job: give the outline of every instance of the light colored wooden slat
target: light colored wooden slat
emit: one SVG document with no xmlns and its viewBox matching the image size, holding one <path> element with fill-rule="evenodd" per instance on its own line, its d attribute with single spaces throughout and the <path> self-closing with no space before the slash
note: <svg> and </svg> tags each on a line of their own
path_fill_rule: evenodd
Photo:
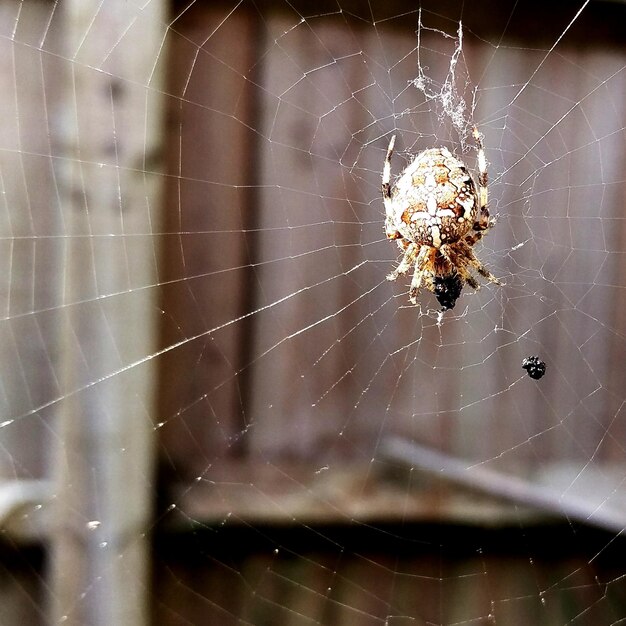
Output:
<svg viewBox="0 0 626 626">
<path fill-rule="evenodd" d="M 0 107 L 2 113 L 0 132 L 0 416 L 0 529 L 2 536 L 16 542 L 22 548 L 43 537 L 49 519 L 41 506 L 51 493 L 50 483 L 44 479 L 53 432 L 54 416 L 52 410 L 30 411 L 60 394 L 58 358 L 62 347 L 58 340 L 59 316 L 55 309 L 61 302 L 62 248 L 55 236 L 63 232 L 63 223 L 55 186 L 49 131 L 49 110 L 58 105 L 61 90 L 45 52 L 39 49 L 51 12 L 51 3 L 7 1 L 0 5 Z M 26 552 L 19 552 L 15 559 L 2 555 L 5 584 L 0 585 L 0 622 L 4 624 L 37 624 L 42 617 L 43 575 L 38 565 L 23 567 Z"/>
<path fill-rule="evenodd" d="M 33 34 L 41 31 L 49 15 L 49 7 L 38 5 L 21 12 L 19 2 L 7 2 L 0 7 L 0 24 L 15 24 L 14 40 L 4 36 L 0 40 L 0 94 L 4 122 L 0 127 L 0 187 L 2 195 L 0 206 L 0 305 L 0 378 L 3 384 L 0 399 L 1 421 L 9 420 L 0 431 L 0 476 L 8 479 L 41 477 L 45 469 L 45 451 L 49 433 L 46 429 L 51 414 L 45 411 L 33 416 L 11 422 L 11 418 L 25 414 L 58 394 L 58 315 L 52 310 L 61 303 L 62 248 L 53 237 L 62 231 L 60 208 L 56 200 L 48 125 L 47 106 L 54 106 L 60 95 L 45 62 L 46 55 L 30 45 Z"/>
<path fill-rule="evenodd" d="M 65 2 L 54 26 L 62 31 L 64 67 L 62 107 L 54 111 L 52 134 L 61 151 L 56 171 L 64 211 L 65 243 L 63 367 L 64 371 L 54 462 L 54 514 L 51 575 L 52 622 L 81 625 L 147 624 L 149 579 L 149 535 L 153 486 L 153 433 L 155 365 L 148 357 L 155 350 L 159 316 L 157 260 L 159 240 L 150 234 L 161 229 L 159 189 L 163 179 L 146 159 L 159 155 L 162 142 L 162 47 L 165 31 L 165 2 L 156 1 L 140 5 L 123 1 L 87 2 Z M 147 358 L 141 365 L 130 365 Z"/>
</svg>

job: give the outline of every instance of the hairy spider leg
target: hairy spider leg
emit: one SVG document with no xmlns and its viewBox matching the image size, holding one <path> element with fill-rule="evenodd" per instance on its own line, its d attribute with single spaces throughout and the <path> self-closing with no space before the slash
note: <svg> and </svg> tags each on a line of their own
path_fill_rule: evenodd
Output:
<svg viewBox="0 0 626 626">
<path fill-rule="evenodd" d="M 486 235 L 489 229 L 495 225 L 495 219 L 489 218 L 488 224 L 484 229 L 478 230 L 478 222 L 474 227 L 475 231 L 471 232 L 464 237 L 464 240 L 470 247 L 475 245 L 479 241 Z"/>
<path fill-rule="evenodd" d="M 488 177 L 486 160 L 482 138 L 476 126 L 473 126 L 473 135 L 478 151 L 478 168 L 479 172 L 478 179 L 479 205 L 480 212 L 477 221 L 472 228 L 477 231 L 487 230 L 493 225 L 494 221 L 490 219 L 488 205 Z"/>
<path fill-rule="evenodd" d="M 403 257 L 396 269 L 387 276 L 387 280 L 394 281 L 400 276 L 406 274 L 409 270 L 416 262 L 416 257 L 418 257 L 418 252 L 421 253 L 420 246 L 410 242 L 405 251 Z"/>
<path fill-rule="evenodd" d="M 454 248 L 448 245 L 442 247 L 440 250 L 443 256 L 455 267 L 457 267 L 462 278 L 466 282 L 474 289 L 479 289 L 480 285 L 468 270 L 473 269 L 479 274 L 491 282 L 500 285 L 502 284 L 481 262 L 475 255 L 472 248 L 467 242 L 463 240 L 456 243 Z"/>
<path fill-rule="evenodd" d="M 391 200 L 391 189 L 390 185 L 391 171 L 391 156 L 392 156 L 396 138 L 396 135 L 393 135 L 390 140 L 385 158 L 382 177 L 382 195 L 385 208 L 388 214 L 392 211 Z"/>
<path fill-rule="evenodd" d="M 440 248 L 440 252 L 444 258 L 448 261 L 452 268 L 456 268 L 463 284 L 466 283 L 470 285 L 473 289 L 477 290 L 481 287 L 478 282 L 471 274 L 468 270 L 469 260 L 464 248 L 460 246 L 461 242 L 459 240 L 455 245 L 445 244 Z"/>
<path fill-rule="evenodd" d="M 420 251 L 415 261 L 415 267 L 409 291 L 409 299 L 413 304 L 417 304 L 417 296 L 422 283 L 424 271 L 431 250 L 428 246 L 422 245 Z"/>
</svg>

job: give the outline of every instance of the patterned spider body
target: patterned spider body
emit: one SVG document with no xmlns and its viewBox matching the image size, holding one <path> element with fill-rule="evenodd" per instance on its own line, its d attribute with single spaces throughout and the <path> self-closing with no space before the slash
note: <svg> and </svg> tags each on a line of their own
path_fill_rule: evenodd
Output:
<svg viewBox="0 0 626 626">
<path fill-rule="evenodd" d="M 394 281 L 414 266 L 414 274 L 409 293 L 411 303 L 416 303 L 419 289 L 423 286 L 433 292 L 444 309 L 453 308 L 465 283 L 476 289 L 480 286 L 470 272 L 471 268 L 491 282 L 501 284 L 475 256 L 472 249 L 494 222 L 489 216 L 487 205 L 487 179 L 486 162 L 479 132 L 474 128 L 474 137 L 478 146 L 479 177 L 477 186 L 464 163 L 454 156 L 444 147 L 425 150 L 418 155 L 399 176 L 392 189 L 390 182 L 391 157 L 396 137 L 391 138 L 383 169 L 382 192 L 386 212 L 385 231 L 387 238 L 396 240 L 404 255 L 399 265 L 387 278 Z"/>
</svg>

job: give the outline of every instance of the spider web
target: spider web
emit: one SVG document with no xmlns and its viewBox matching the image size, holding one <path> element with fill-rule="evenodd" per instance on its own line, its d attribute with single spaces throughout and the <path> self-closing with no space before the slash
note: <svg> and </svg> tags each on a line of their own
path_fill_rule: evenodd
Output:
<svg viewBox="0 0 626 626">
<path fill-rule="evenodd" d="M 545 8 L 529 0 L 491 5 L 419 3 L 247 3 L 104 2 L 6 3 L 0 8 L 3 122 L 0 143 L 2 198 L 2 393 L 1 442 L 3 557 L 6 600 L 0 608 L 1 623 L 310 624 L 619 624 L 626 619 L 624 548 L 626 462 L 624 272 L 625 65 L 622 3 L 583 2 L 555 7 L 546 25 Z M 398 247 L 384 238 L 381 174 L 389 137 L 397 134 L 391 181 L 423 149 L 445 145 L 477 173 L 473 125 L 482 133 L 488 162 L 490 211 L 498 221 L 474 250 L 504 285 L 466 286 L 454 309 L 442 312 L 431 292 L 421 291 L 416 307 L 407 300 L 410 276 L 391 283 L 384 278 L 399 262 Z M 521 366 L 529 355 L 546 362 L 546 374 L 534 381 Z"/>
</svg>

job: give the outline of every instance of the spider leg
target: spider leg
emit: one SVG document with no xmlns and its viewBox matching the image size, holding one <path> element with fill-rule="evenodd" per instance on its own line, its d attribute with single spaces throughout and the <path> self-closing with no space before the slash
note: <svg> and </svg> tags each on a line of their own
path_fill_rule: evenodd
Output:
<svg viewBox="0 0 626 626">
<path fill-rule="evenodd" d="M 468 264 L 467 257 L 463 248 L 461 253 L 456 251 L 457 243 L 456 246 L 442 246 L 440 249 L 441 254 L 448 262 L 452 268 L 455 268 L 463 284 L 467 283 L 471 287 L 476 290 L 480 288 L 479 284 L 476 280 L 470 273 L 467 268 Z"/>
<path fill-rule="evenodd" d="M 491 282 L 499 285 L 503 285 L 477 258 L 474 254 L 472 248 L 464 241 L 460 241 L 450 246 L 442 246 L 440 249 L 441 254 L 450 262 L 452 266 L 457 268 L 458 273 L 462 281 L 471 287 L 476 290 L 480 289 L 480 285 L 470 272 L 470 267 Z"/>
<path fill-rule="evenodd" d="M 391 171 L 391 155 L 392 157 L 396 137 L 394 134 L 390 139 L 384 163 L 382 177 L 382 191 L 383 201 L 386 209 L 389 211 L 391 204 L 391 189 L 390 185 Z"/>
<path fill-rule="evenodd" d="M 488 199 L 488 176 L 486 160 L 482 138 L 476 126 L 473 127 L 473 135 L 478 151 L 478 167 L 479 171 L 478 182 L 479 204 L 479 213 L 477 222 L 474 225 L 474 230 L 479 231 L 487 230 L 493 225 L 493 221 L 489 218 Z"/>
<path fill-rule="evenodd" d="M 398 232 L 394 222 L 394 210 L 392 201 L 390 180 L 391 176 L 391 159 L 395 143 L 396 136 L 394 134 L 390 139 L 383 167 L 381 191 L 386 214 L 385 225 L 385 230 L 386 236 L 390 239 L 397 239 L 401 236 Z"/>
<path fill-rule="evenodd" d="M 467 284 L 473 289 L 476 291 L 480 289 L 480 285 L 478 281 L 468 272 L 464 279 Z"/>
<path fill-rule="evenodd" d="M 461 254 L 459 255 L 462 259 L 463 265 L 472 268 L 482 276 L 488 280 L 488 281 L 498 285 L 502 285 L 502 282 L 493 275 L 482 263 L 475 255 L 471 247 L 464 241 L 461 243 Z M 471 284 L 468 279 L 468 284 Z"/>
<path fill-rule="evenodd" d="M 474 256 L 474 262 L 469 264 L 482 276 L 488 280 L 488 281 L 501 286 L 504 284 L 497 278 L 479 261 Z"/>
<path fill-rule="evenodd" d="M 490 228 L 495 224 L 495 220 L 491 217 L 488 221 L 488 225 L 485 229 L 479 230 L 480 227 L 478 223 L 474 226 L 474 230 L 469 234 L 464 237 L 464 240 L 467 245 L 471 247 L 473 246 L 485 236 Z"/>
<path fill-rule="evenodd" d="M 417 304 L 417 296 L 423 280 L 424 269 L 430 250 L 428 246 L 421 246 L 420 251 L 415 261 L 415 268 L 409 291 L 409 298 L 412 304 Z"/>
<path fill-rule="evenodd" d="M 387 276 L 387 280 L 391 281 L 395 280 L 400 276 L 406 274 L 415 263 L 415 260 L 418 255 L 419 246 L 411 242 L 407 247 L 403 257 L 396 269 Z"/>
</svg>

